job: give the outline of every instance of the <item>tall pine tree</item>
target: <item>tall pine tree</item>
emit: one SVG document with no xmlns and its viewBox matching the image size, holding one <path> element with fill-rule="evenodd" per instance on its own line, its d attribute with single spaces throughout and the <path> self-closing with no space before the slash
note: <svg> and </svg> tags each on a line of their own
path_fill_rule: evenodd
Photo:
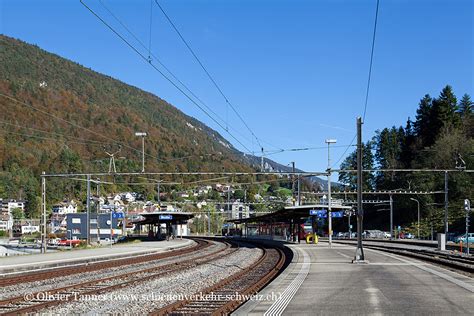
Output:
<svg viewBox="0 0 474 316">
<path fill-rule="evenodd" d="M 432 104 L 433 100 L 429 94 L 426 94 L 420 101 L 416 116 L 416 120 L 414 123 L 414 128 L 416 136 L 418 137 L 421 143 L 421 147 L 429 146 L 434 143 L 434 136 L 431 132 L 432 126 L 432 119 L 431 121 L 432 116 L 431 111 L 432 113 Z"/>
<path fill-rule="evenodd" d="M 474 102 L 473 102 L 468 94 L 464 94 L 462 98 L 459 103 L 458 110 L 459 114 L 464 118 L 467 117 L 472 114 L 472 108 L 474 104 Z"/>
</svg>

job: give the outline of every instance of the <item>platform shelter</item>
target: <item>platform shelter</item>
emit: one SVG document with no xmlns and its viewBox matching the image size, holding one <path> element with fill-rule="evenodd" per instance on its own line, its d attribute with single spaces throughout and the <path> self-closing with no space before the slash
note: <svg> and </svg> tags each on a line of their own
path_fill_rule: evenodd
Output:
<svg viewBox="0 0 474 316">
<path fill-rule="evenodd" d="M 292 206 L 288 206 L 274 212 L 248 218 L 242 219 L 229 220 L 228 223 L 233 223 L 237 226 L 237 230 L 242 237 L 247 237 L 282 240 L 297 242 L 303 239 L 306 233 L 310 232 L 314 234 L 317 228 L 317 214 L 327 214 L 328 204 L 307 204 L 309 205 Z M 352 206 L 336 204 L 331 204 L 331 213 L 340 215 L 342 211 L 343 217 L 346 212 L 351 210 Z M 311 223 L 308 225 L 308 220 Z"/>
</svg>

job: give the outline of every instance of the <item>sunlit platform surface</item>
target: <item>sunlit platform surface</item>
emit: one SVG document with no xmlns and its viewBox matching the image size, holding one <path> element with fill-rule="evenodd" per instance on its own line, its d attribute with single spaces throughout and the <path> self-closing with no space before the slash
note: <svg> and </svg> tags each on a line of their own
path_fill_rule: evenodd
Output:
<svg viewBox="0 0 474 316">
<path fill-rule="evenodd" d="M 289 267 L 256 297 L 239 308 L 233 315 L 389 315 L 469 315 L 474 309 L 474 279 L 469 277 L 434 265 L 403 257 L 365 248 L 365 257 L 370 263 L 362 265 L 351 263 L 355 253 L 355 246 L 335 244 L 330 249 L 327 242 L 316 244 L 289 244 L 295 255 Z"/>
</svg>

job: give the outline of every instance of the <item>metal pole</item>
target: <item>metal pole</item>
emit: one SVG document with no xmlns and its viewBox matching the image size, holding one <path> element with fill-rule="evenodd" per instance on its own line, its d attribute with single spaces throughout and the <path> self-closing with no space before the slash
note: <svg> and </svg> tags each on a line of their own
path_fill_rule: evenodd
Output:
<svg viewBox="0 0 474 316">
<path fill-rule="evenodd" d="M 145 172 L 145 136 L 142 136 L 142 172 Z"/>
<path fill-rule="evenodd" d="M 417 199 L 418 213 L 418 229 L 417 231 L 418 235 L 418 239 L 420 239 L 420 216 L 421 218 L 420 213 L 420 204 L 418 200 Z"/>
<path fill-rule="evenodd" d="M 467 199 L 466 198 L 464 202 L 466 214 L 466 240 L 467 254 L 468 256 L 470 252 L 469 245 L 469 226 L 470 214 L 471 210 L 470 201 Z"/>
<path fill-rule="evenodd" d="M 418 218 L 417 229 L 418 239 L 420 239 L 420 220 L 421 216 L 420 213 L 420 203 L 417 199 L 411 198 L 409 199 L 416 202 L 417 202 L 417 206 L 418 212 L 417 214 Z"/>
<path fill-rule="evenodd" d="M 96 221 L 97 235 L 97 242 L 100 246 L 100 220 L 99 216 L 100 210 L 100 203 L 99 198 L 100 200 L 100 179 L 97 179 L 96 187 L 97 193 L 97 204 L 96 217 L 97 223 Z"/>
<path fill-rule="evenodd" d="M 328 146 L 328 170 L 327 168 L 328 174 L 327 178 L 328 180 L 328 223 L 329 247 L 332 247 L 332 217 L 331 210 L 332 212 L 331 187 L 331 176 L 330 155 L 330 145 L 331 141 L 327 140 Z"/>
<path fill-rule="evenodd" d="M 160 201 L 160 182 L 158 182 L 157 185 L 157 191 L 158 197 L 157 199 L 159 206 L 161 202 Z"/>
<path fill-rule="evenodd" d="M 301 182 L 300 175 L 298 175 L 297 190 L 297 202 L 298 202 L 297 204 L 298 206 L 301 205 L 301 193 L 300 195 L 301 187 Z"/>
<path fill-rule="evenodd" d="M 355 257 L 353 262 L 362 261 L 364 260 L 364 254 L 362 242 L 363 219 L 362 196 L 362 166 L 362 154 L 363 156 L 362 147 L 362 120 L 360 116 L 357 119 L 357 247 Z"/>
<path fill-rule="evenodd" d="M 42 242 L 41 247 L 42 253 L 46 253 L 47 248 L 46 241 L 47 233 L 46 212 L 46 182 L 45 173 L 43 170 L 41 179 L 42 181 L 41 193 L 42 195 L 42 201 L 43 221 L 43 227 Z"/>
<path fill-rule="evenodd" d="M 466 242 L 467 254 L 468 256 L 470 251 L 469 246 L 469 214 L 470 216 L 469 212 L 466 212 Z"/>
<path fill-rule="evenodd" d="M 210 210 L 208 207 L 208 234 L 210 237 L 211 233 L 211 223 L 210 214 Z"/>
<path fill-rule="evenodd" d="M 449 226 L 448 221 L 448 173 L 449 172 L 445 171 L 445 206 L 444 227 L 445 225 L 444 230 L 446 237 L 446 242 L 448 237 L 447 235 L 449 229 L 448 224 Z"/>
<path fill-rule="evenodd" d="M 292 199 L 293 205 L 294 207 L 296 202 L 295 197 L 295 179 L 294 175 L 295 169 L 295 162 L 291 162 L 292 164 L 292 171 L 293 173 L 291 177 L 292 179 Z"/>
<path fill-rule="evenodd" d="M 392 194 L 389 195 L 390 201 L 390 239 L 392 240 L 394 239 L 393 230 L 393 201 Z"/>
<path fill-rule="evenodd" d="M 87 223 L 86 227 L 87 231 L 86 233 L 87 239 L 87 244 L 90 244 L 90 196 L 91 192 L 90 181 L 91 176 L 89 173 L 87 176 L 87 195 L 86 206 L 87 216 L 86 214 L 87 219 Z"/>
<path fill-rule="evenodd" d="M 351 213 L 349 213 L 348 220 L 348 225 L 349 239 L 351 238 L 351 226 L 350 222 L 351 218 Z"/>
<path fill-rule="evenodd" d="M 115 211 L 115 200 L 114 202 L 114 206 L 112 211 L 111 209 L 110 216 L 110 248 L 112 248 L 113 232 L 113 214 Z"/>
</svg>

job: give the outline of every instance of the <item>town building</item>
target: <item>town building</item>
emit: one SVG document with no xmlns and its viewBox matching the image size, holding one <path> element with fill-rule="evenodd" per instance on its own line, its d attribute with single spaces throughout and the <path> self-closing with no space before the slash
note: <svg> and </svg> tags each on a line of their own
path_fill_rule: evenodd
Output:
<svg viewBox="0 0 474 316">
<path fill-rule="evenodd" d="M 13 228 L 14 222 L 13 213 L 12 213 L 14 209 L 18 209 L 24 212 L 25 208 L 25 201 L 20 200 L 6 199 L 0 199 L 0 231 L 8 231 L 11 235 Z"/>
<path fill-rule="evenodd" d="M 64 214 L 77 213 L 77 204 L 74 200 L 68 201 L 67 200 L 55 205 L 53 205 L 52 209 L 52 213 L 55 214 Z"/>
</svg>

